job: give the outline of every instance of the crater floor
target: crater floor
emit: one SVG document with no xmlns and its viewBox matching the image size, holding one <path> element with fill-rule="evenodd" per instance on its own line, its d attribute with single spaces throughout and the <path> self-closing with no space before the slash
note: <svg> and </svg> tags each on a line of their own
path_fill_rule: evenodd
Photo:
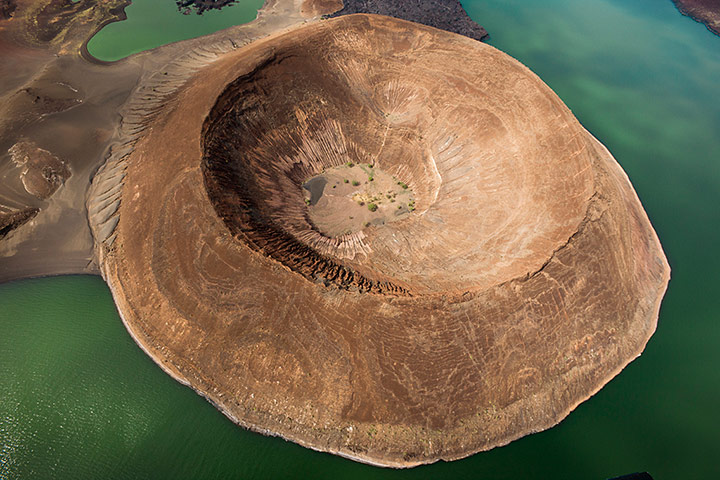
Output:
<svg viewBox="0 0 720 480">
<path fill-rule="evenodd" d="M 374 164 L 358 165 L 349 162 L 344 166 L 336 167 L 310 179 L 303 184 L 310 223 L 323 235 L 334 238 L 355 233 L 367 228 L 380 227 L 388 223 L 400 220 L 407 217 L 409 213 L 415 210 L 415 203 L 413 194 L 406 184 L 377 168 Z"/>
</svg>

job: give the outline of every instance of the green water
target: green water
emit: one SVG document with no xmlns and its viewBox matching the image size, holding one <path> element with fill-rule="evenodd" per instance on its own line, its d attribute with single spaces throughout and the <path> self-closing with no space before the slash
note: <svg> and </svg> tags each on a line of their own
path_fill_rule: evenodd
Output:
<svg viewBox="0 0 720 480">
<path fill-rule="evenodd" d="M 126 8 L 127 20 L 107 25 L 89 41 L 87 47 L 90 54 L 103 61 L 115 61 L 136 53 L 170 43 L 206 35 L 235 25 L 247 23 L 255 19 L 258 11 L 263 6 L 264 0 L 241 0 L 220 10 L 207 11 L 200 16 L 193 12 L 188 15 L 181 14 L 173 0 L 133 0 L 131 5 Z"/>
<path fill-rule="evenodd" d="M 720 478 L 720 274 L 720 139 L 720 38 L 677 12 L 669 0 L 608 1 L 604 0 L 563 1 L 464 0 L 469 14 L 492 33 L 491 43 L 521 60 L 551 85 L 587 127 L 607 145 L 630 176 L 658 232 L 673 268 L 673 279 L 663 305 L 659 327 L 643 355 L 556 428 L 463 460 L 398 472 L 370 467 L 244 431 L 229 422 L 202 398 L 171 380 L 138 349 L 124 330 L 102 280 L 90 277 L 66 277 L 17 282 L 0 287 L 0 478 L 16 479 L 295 478 L 334 479 L 338 478 L 597 479 L 638 471 L 649 471 L 658 480 Z"/>
</svg>

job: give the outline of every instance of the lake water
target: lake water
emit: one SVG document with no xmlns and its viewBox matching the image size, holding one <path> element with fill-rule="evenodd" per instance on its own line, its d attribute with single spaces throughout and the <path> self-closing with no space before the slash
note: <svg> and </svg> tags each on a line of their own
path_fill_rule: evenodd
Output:
<svg viewBox="0 0 720 480">
<path fill-rule="evenodd" d="M 643 355 L 557 427 L 464 460 L 399 471 L 374 468 L 248 432 L 230 423 L 206 401 L 169 378 L 142 353 L 124 330 L 106 287 L 99 278 L 78 276 L 22 281 L 0 286 L 0 479 L 158 478 L 399 479 L 467 478 L 480 479 L 602 479 L 637 471 L 648 471 L 658 480 L 720 478 L 720 408 L 720 255 L 720 48 L 720 38 L 676 11 L 670 0 L 582 0 L 475 0 L 462 2 L 472 17 L 491 32 L 491 44 L 513 55 L 539 74 L 566 102 L 583 124 L 611 150 L 632 180 L 663 243 L 674 273 L 662 310 L 659 327 Z"/>
<path fill-rule="evenodd" d="M 174 0 L 133 0 L 131 5 L 126 8 L 127 20 L 107 25 L 89 41 L 87 47 L 90 54 L 103 61 L 115 61 L 133 54 L 169 43 L 201 36 L 235 25 L 247 23 L 255 19 L 258 11 L 263 6 L 264 0 L 240 0 L 235 4 L 219 10 L 211 10 L 199 15 L 191 11 L 187 16 L 179 12 Z"/>
</svg>

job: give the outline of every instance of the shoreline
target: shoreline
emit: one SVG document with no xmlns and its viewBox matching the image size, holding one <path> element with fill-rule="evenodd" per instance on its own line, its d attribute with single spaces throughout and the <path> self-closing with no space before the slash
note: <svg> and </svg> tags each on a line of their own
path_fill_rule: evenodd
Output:
<svg viewBox="0 0 720 480">
<path fill-rule="evenodd" d="M 478 452 L 506 444 L 529 433 L 525 431 L 501 434 L 495 432 L 490 446 L 458 448 L 455 440 L 469 434 L 465 427 L 452 426 L 442 431 L 443 436 L 453 437 L 444 448 L 450 453 L 432 454 L 432 442 L 438 437 L 425 430 L 415 436 L 430 438 L 431 448 L 408 458 L 418 458 L 414 461 L 400 461 L 393 450 L 386 459 L 381 454 L 390 450 L 372 451 L 365 456 L 350 450 L 363 442 L 337 446 L 336 441 L 345 424 L 322 428 L 298 420 L 297 424 L 288 426 L 288 420 L 271 407 L 262 413 L 266 417 L 246 415 L 244 420 L 237 415 L 248 412 L 239 407 L 234 409 L 217 395 L 210 393 L 213 379 L 204 378 L 185 357 L 174 358 L 159 350 L 168 350 L 163 346 L 154 349 L 151 337 L 145 338 L 142 328 L 128 319 L 128 313 L 141 317 L 137 310 L 131 307 L 126 297 L 127 292 L 119 276 L 117 259 L 106 260 L 117 234 L 120 201 L 124 185 L 124 160 L 141 140 L 141 136 L 154 117 L 158 107 L 146 106 L 153 101 L 161 104 L 171 98 L 200 68 L 213 62 L 219 56 L 235 49 L 239 50 L 259 40 L 287 33 L 310 21 L 294 10 L 285 17 L 276 13 L 270 20 L 261 16 L 282 3 L 290 11 L 287 1 L 278 0 L 266 2 L 254 21 L 210 35 L 163 46 L 112 62 L 106 62 L 93 58 L 85 48 L 90 37 L 81 45 L 78 58 L 92 65 L 86 70 L 104 69 L 104 79 L 124 68 L 134 69 L 136 76 L 132 87 L 127 90 L 127 98 L 119 103 L 122 109 L 119 122 L 115 117 L 114 129 L 105 138 L 103 153 L 100 157 L 89 155 L 95 160 L 84 166 L 83 175 L 73 175 L 75 185 L 63 187 L 65 192 L 73 193 L 84 192 L 85 201 L 80 208 L 65 207 L 65 211 L 84 214 L 92 220 L 97 258 L 93 255 L 82 271 L 70 271 L 79 265 L 60 267 L 57 273 L 50 268 L 40 275 L 32 274 L 26 276 L 48 276 L 67 273 L 83 273 L 100 274 L 109 287 L 122 322 L 137 345 L 166 373 L 180 383 L 191 388 L 236 424 L 249 430 L 269 436 L 276 436 L 314 450 L 333 454 L 359 462 L 380 467 L 407 468 L 439 461 L 464 458 Z M 647 328 L 636 335 L 644 338 L 639 343 L 639 352 L 627 359 L 602 379 L 586 397 L 580 397 L 559 413 L 555 412 L 533 425 L 534 431 L 550 428 L 558 423 L 581 403 L 591 397 L 641 353 L 655 329 L 662 295 L 654 303 L 654 322 L 632 325 Z M 382 428 L 391 433 L 378 441 L 380 446 L 387 445 L 396 433 L 393 429 L 407 426 L 401 422 L 377 424 Z M 505 420 L 521 418 L 523 405 L 511 404 L 502 411 Z M 177 69 L 173 84 L 164 83 L 159 74 L 174 62 Z M 557 391 L 546 389 L 537 394 L 542 404 L 552 404 Z M 417 438 L 396 437 L 403 439 L 408 445 L 401 443 L 401 447 L 414 448 Z M 156 87 L 165 87 L 161 93 L 153 94 L 150 101 L 142 97 Z M 570 383 L 576 380 L 577 371 L 562 378 Z M 93 182 L 82 190 L 82 181 L 91 178 Z M 111 20 L 97 28 L 96 33 L 104 26 L 117 20 Z M 263 419 L 270 428 L 259 427 Z M 355 424 L 360 429 L 368 426 L 362 423 Z M 188 379 L 187 370 L 192 374 L 193 381 Z M 135 110 L 132 117 L 125 113 Z M 662 291 L 667 288 L 667 278 Z M 461 417 L 461 424 L 468 419 Z M 656 234 L 654 238 L 659 246 Z M 474 419 L 481 426 L 480 420 Z"/>
<path fill-rule="evenodd" d="M 267 429 L 262 428 L 250 423 L 242 421 L 223 405 L 222 401 L 197 388 L 175 369 L 171 368 L 162 361 L 159 355 L 152 350 L 132 327 L 120 307 L 120 302 L 124 303 L 124 296 L 121 298 L 121 291 L 104 271 L 98 273 L 109 288 L 119 316 L 126 330 L 137 346 L 165 373 L 180 384 L 190 389 L 205 400 L 234 424 L 249 431 L 266 436 L 280 438 L 288 442 L 294 443 L 317 452 L 336 455 L 354 461 L 368 465 L 383 468 L 393 468 L 397 469 L 410 468 L 421 465 L 425 465 L 429 463 L 393 463 L 393 464 L 377 462 L 370 459 L 345 452 L 325 449 L 303 439 L 297 438 Z M 434 463 L 444 459 L 437 459 Z"/>
<path fill-rule="evenodd" d="M 132 2 L 129 0 L 126 5 L 119 7 L 116 18 L 109 19 L 99 24 L 95 30 L 82 42 L 79 52 L 82 58 L 91 63 L 95 64 L 108 66 L 124 60 L 128 57 L 114 61 L 104 61 L 93 56 L 88 50 L 87 46 L 94 36 L 98 34 L 103 28 L 110 24 L 127 20 L 127 16 L 125 9 L 130 6 Z"/>
<path fill-rule="evenodd" d="M 0 209 L 11 212 L 29 207 L 39 209 L 35 217 L 12 231 L 0 241 L 0 283 L 17 279 L 72 274 L 99 274 L 94 259 L 94 247 L 87 216 L 86 195 L 92 177 L 105 159 L 104 155 L 119 126 L 120 118 L 116 112 L 139 80 L 140 64 L 132 62 L 108 67 L 82 58 L 80 46 L 87 38 L 87 33 L 97 30 L 97 24 L 106 24 L 108 16 L 114 17 L 116 12 L 108 8 L 96 8 L 86 2 L 66 3 L 47 2 L 39 9 L 37 3 L 24 3 L 12 19 L 4 22 L 0 40 L 6 62 L 12 62 L 17 72 L 11 87 L 0 93 L 0 165 L 4 173 L 4 181 L 0 188 Z M 58 183 L 49 196 L 40 199 L 22 184 L 23 168 L 14 162 L 10 149 L 20 143 L 31 144 L 63 164 L 72 173 Z"/>
<path fill-rule="evenodd" d="M 312 442 L 303 437 L 278 432 L 241 419 L 233 413 L 231 408 L 225 406 L 221 399 L 195 385 L 179 372 L 177 366 L 169 367 L 165 361 L 131 325 L 123 309 L 128 307 L 122 288 L 117 286 L 113 278 L 119 281 L 115 276 L 110 275 L 103 269 L 101 275 L 109 288 L 124 326 L 137 345 L 167 374 L 179 383 L 191 389 L 207 401 L 233 423 L 249 431 L 271 437 L 277 437 L 315 451 L 334 455 L 374 467 L 396 469 L 406 469 L 443 462 L 450 462 L 463 459 L 482 452 L 507 445 L 528 435 L 524 432 L 507 438 L 493 447 L 475 451 L 469 451 L 459 454 L 442 456 L 426 461 L 407 462 L 369 457 L 356 454 L 327 445 L 319 447 L 320 442 Z M 625 361 L 618 365 L 603 378 L 591 392 L 575 401 L 546 423 L 538 426 L 532 433 L 545 431 L 556 427 L 579 406 L 594 396 L 627 367 L 641 356 L 657 327 L 663 297 L 667 290 L 670 277 L 669 265 L 666 275 L 648 316 L 654 320 L 643 328 L 642 339 L 634 353 Z M 617 163 L 610 168 L 631 188 L 635 201 L 640 202 L 627 175 Z M 583 127 L 585 133 L 597 148 L 609 154 L 609 150 L 591 133 Z M 652 233 L 653 241 L 660 245 L 657 235 L 653 229 Z M 649 223 L 648 215 L 643 211 L 643 218 Z"/>
</svg>

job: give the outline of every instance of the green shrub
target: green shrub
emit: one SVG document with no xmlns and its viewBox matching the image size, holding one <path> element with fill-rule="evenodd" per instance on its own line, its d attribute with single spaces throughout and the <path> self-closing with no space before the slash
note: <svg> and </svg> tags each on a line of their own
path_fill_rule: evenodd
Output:
<svg viewBox="0 0 720 480">
<path fill-rule="evenodd" d="M 360 184 L 360 182 L 356 180 L 353 180 L 352 183 L 353 186 L 359 186 Z"/>
<path fill-rule="evenodd" d="M 373 203 L 369 203 L 368 205 L 368 209 L 372 212 L 375 212 L 378 208 L 377 204 Z"/>
</svg>

